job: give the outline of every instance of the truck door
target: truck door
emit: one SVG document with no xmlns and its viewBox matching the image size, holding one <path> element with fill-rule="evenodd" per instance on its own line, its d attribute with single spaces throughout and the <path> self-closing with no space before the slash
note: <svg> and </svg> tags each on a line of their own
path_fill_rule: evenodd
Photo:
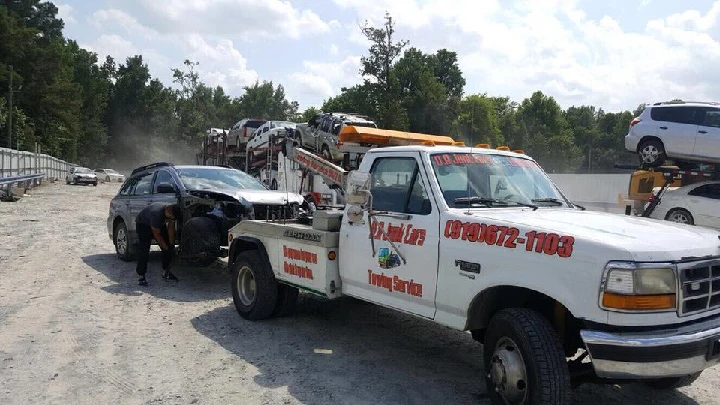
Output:
<svg viewBox="0 0 720 405">
<path fill-rule="evenodd" d="M 430 187 L 425 172 L 425 166 L 418 152 L 394 152 L 391 156 L 384 157 L 379 152 L 373 161 L 370 172 L 372 180 L 371 192 L 373 197 L 372 208 L 374 213 L 370 218 L 366 211 L 362 221 L 350 225 L 347 215 L 343 217 L 340 239 L 340 263 L 343 291 L 346 294 L 429 318 L 434 318 L 439 235 L 439 213 L 430 193 Z"/>
</svg>

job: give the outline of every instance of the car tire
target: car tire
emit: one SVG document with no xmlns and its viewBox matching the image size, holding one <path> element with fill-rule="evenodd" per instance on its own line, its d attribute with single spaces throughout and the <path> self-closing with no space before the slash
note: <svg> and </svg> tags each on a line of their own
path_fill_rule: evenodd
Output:
<svg viewBox="0 0 720 405">
<path fill-rule="evenodd" d="M 673 377 L 650 380 L 643 381 L 643 384 L 653 389 L 658 390 L 672 390 L 686 386 L 690 385 L 696 381 L 702 373 L 698 372 L 693 374 L 685 376 L 679 377 Z"/>
<path fill-rule="evenodd" d="M 92 186 L 97 187 L 98 183 L 97 181 L 92 184 L 94 185 Z"/>
<path fill-rule="evenodd" d="M 256 249 L 239 253 L 231 263 L 231 285 L 234 304 L 239 315 L 243 318 L 249 320 L 260 320 L 271 318 L 277 306 L 279 286 L 269 265 Z"/>
<path fill-rule="evenodd" d="M 673 222 L 683 223 L 691 225 L 694 225 L 694 219 L 691 213 L 685 209 L 679 208 L 673 208 L 666 214 L 665 220 Z"/>
<path fill-rule="evenodd" d="M 128 229 L 124 221 L 120 221 L 115 227 L 113 235 L 113 242 L 115 246 L 116 254 L 118 258 L 124 261 L 133 261 L 135 258 L 135 248 L 130 241 Z"/>
<path fill-rule="evenodd" d="M 213 264 L 220 255 L 221 236 L 218 227 L 212 219 L 207 217 L 193 217 L 182 225 L 180 246 L 181 256 L 185 256 L 188 263 L 200 267 L 205 267 Z"/>
<path fill-rule="evenodd" d="M 637 151 L 640 164 L 647 167 L 658 167 L 665 163 L 666 158 L 666 154 L 663 143 L 657 139 L 648 139 L 643 141 L 638 145 L 638 149 Z"/>
<path fill-rule="evenodd" d="M 111 180 L 109 176 L 106 176 L 105 181 L 106 182 L 110 182 Z"/>
<path fill-rule="evenodd" d="M 492 404 L 498 405 L 510 403 L 527 405 L 542 404 L 570 404 L 572 392 L 569 372 L 562 344 L 558 335 L 548 320 L 536 311 L 522 308 L 508 308 L 500 311 L 492 317 L 486 333 L 484 345 L 484 361 L 487 392 Z"/>
</svg>

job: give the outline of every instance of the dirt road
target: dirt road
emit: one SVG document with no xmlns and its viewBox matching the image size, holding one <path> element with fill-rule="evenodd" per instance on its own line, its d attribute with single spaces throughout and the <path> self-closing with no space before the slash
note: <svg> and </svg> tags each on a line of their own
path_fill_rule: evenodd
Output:
<svg viewBox="0 0 720 405">
<path fill-rule="evenodd" d="M 234 403 L 245 404 L 488 404 L 482 379 L 481 348 L 468 335 L 372 305 L 348 300 L 333 302 L 302 296 L 297 316 L 263 322 L 243 321 L 235 312 L 229 293 L 229 277 L 223 265 L 203 269 L 177 268 L 180 283 L 165 283 L 160 276 L 159 255 L 150 260 L 149 287 L 137 287 L 133 264 L 117 260 L 105 224 L 109 201 L 119 186 L 104 183 L 96 187 L 53 185 L 41 187 L 17 203 L 0 203 L 0 404 L 92 404 L 105 403 L 152 404 Z M 692 387 L 668 393 L 655 393 L 639 385 L 615 386 L 584 386 L 577 390 L 578 403 L 626 404 L 719 404 L 720 366 L 707 371 Z"/>
</svg>

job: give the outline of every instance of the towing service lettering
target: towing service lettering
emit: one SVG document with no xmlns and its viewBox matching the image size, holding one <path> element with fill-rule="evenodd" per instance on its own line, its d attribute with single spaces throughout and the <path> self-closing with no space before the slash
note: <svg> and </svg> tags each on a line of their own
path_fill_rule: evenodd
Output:
<svg viewBox="0 0 720 405">
<path fill-rule="evenodd" d="M 286 259 L 283 263 L 283 271 L 287 274 L 310 280 L 314 279 L 312 269 L 304 264 L 317 264 L 317 254 L 312 252 L 307 251 L 300 249 L 291 248 L 284 245 L 283 248 L 283 257 Z M 294 262 L 303 262 L 301 263 L 296 263 Z"/>
<path fill-rule="evenodd" d="M 414 282 L 414 279 L 405 280 L 396 275 L 394 276 L 385 275 L 384 273 L 376 273 L 369 269 L 368 270 L 368 283 L 374 286 L 386 289 L 390 292 L 398 292 L 417 297 L 423 297 L 423 288 L 422 284 Z"/>
<path fill-rule="evenodd" d="M 523 244 L 526 251 L 553 256 L 554 255 L 564 258 L 570 257 L 573 251 L 574 237 L 542 232 L 530 231 L 521 236 L 518 228 L 498 225 L 472 222 L 464 222 L 457 220 L 447 220 L 443 236 L 448 239 L 462 240 L 475 243 L 484 243 L 490 246 L 499 246 L 514 249 Z"/>
</svg>

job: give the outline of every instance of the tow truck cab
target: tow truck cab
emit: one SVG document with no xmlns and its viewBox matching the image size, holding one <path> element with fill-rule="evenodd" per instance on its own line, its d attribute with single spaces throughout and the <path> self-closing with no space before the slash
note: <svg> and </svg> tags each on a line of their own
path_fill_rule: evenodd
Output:
<svg viewBox="0 0 720 405">
<path fill-rule="evenodd" d="M 243 221 L 229 231 L 233 298 L 239 314 L 248 319 L 261 319 L 291 311 L 298 288 L 330 299 L 346 295 L 405 312 L 457 329 L 470 331 L 483 345 L 488 392 L 493 403 L 530 403 L 531 399 L 548 393 L 561 404 L 569 399 L 571 382 L 634 380 L 648 381 L 665 388 L 690 383 L 702 370 L 720 362 L 720 239 L 715 231 L 633 217 L 586 211 L 568 200 L 533 159 L 523 154 L 484 148 L 415 145 L 372 149 L 365 154 L 358 170 L 347 177 L 345 210 L 315 211 L 312 225 L 294 222 Z"/>
</svg>

